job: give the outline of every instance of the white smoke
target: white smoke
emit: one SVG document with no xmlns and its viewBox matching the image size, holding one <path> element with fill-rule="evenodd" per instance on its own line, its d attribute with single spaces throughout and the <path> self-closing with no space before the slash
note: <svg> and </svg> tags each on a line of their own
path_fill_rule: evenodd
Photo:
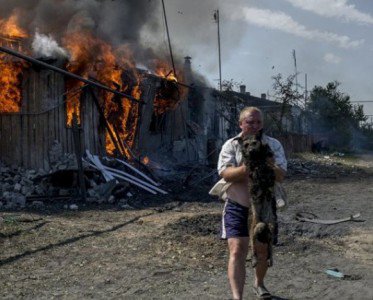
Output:
<svg viewBox="0 0 373 300">
<path fill-rule="evenodd" d="M 49 36 L 36 32 L 35 35 L 34 39 L 32 43 L 32 49 L 35 56 L 47 57 L 60 58 L 67 58 L 68 54 L 66 50 L 59 46 L 57 42 L 56 42 L 50 34 Z"/>
</svg>

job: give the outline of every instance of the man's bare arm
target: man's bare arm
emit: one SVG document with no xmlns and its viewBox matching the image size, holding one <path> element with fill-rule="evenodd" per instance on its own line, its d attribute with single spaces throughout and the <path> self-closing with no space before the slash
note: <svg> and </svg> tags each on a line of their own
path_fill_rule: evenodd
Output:
<svg viewBox="0 0 373 300">
<path fill-rule="evenodd" d="M 276 165 L 274 165 L 273 168 L 275 175 L 275 181 L 282 183 L 284 181 L 286 173 L 283 169 Z"/>
<path fill-rule="evenodd" d="M 228 182 L 236 182 L 246 180 L 248 177 L 248 173 L 247 169 L 245 165 L 241 165 L 243 166 L 235 167 L 229 167 L 224 170 L 221 174 L 222 177 Z"/>
<path fill-rule="evenodd" d="M 275 162 L 274 158 L 269 158 L 268 160 L 267 158 L 267 163 L 273 170 L 275 174 L 275 180 L 280 183 L 283 182 L 285 177 L 286 173 L 282 168 L 275 164 Z"/>
</svg>

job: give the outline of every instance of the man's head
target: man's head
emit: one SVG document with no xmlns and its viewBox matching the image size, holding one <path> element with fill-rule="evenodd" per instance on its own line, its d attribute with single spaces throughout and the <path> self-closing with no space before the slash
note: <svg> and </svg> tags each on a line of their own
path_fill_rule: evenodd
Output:
<svg viewBox="0 0 373 300">
<path fill-rule="evenodd" d="M 263 118 L 262 111 L 259 109 L 255 107 L 246 107 L 240 112 L 239 121 L 239 125 L 242 131 L 242 135 L 244 136 L 257 134 L 263 127 Z"/>
</svg>

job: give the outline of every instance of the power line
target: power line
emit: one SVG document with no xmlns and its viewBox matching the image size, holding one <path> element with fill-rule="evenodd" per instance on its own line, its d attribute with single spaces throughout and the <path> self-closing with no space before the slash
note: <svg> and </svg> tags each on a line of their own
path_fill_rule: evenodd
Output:
<svg viewBox="0 0 373 300">
<path fill-rule="evenodd" d="M 165 23 L 166 29 L 168 40 L 168 42 L 170 54 L 172 65 L 174 75 L 176 78 L 176 71 L 173 56 L 171 44 L 169 32 L 167 20 L 165 7 L 164 0 L 162 0 L 163 11 L 164 13 Z"/>
</svg>

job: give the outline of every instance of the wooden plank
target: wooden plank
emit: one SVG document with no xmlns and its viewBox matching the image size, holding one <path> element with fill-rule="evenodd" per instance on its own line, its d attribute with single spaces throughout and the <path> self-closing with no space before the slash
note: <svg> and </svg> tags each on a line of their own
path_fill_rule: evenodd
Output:
<svg viewBox="0 0 373 300">
<path fill-rule="evenodd" d="M 92 126 L 92 122 L 90 112 L 90 107 L 87 99 L 88 95 L 84 93 L 81 98 L 81 122 L 80 126 L 82 130 L 81 139 L 82 146 L 81 144 L 82 149 L 86 150 L 87 148 L 92 154 L 92 151 L 95 155 L 91 146 L 91 138 L 93 138 L 94 137 L 90 137 L 90 127 Z"/>
<path fill-rule="evenodd" d="M 3 149 L 5 145 L 4 135 L 2 121 L 3 123 L 3 116 L 4 115 L 0 114 L 0 161 L 4 160 L 3 159 Z"/>
<path fill-rule="evenodd" d="M 30 143 L 28 142 L 29 136 L 29 117 L 25 115 L 22 116 L 21 129 L 21 133 L 22 131 L 21 137 L 22 159 L 22 166 L 26 167 L 27 166 L 29 165 L 29 157 L 30 153 L 28 145 Z M 28 113 L 29 97 L 30 71 L 25 71 L 24 73 L 22 85 L 22 100 L 23 98 L 21 109 L 21 113 Z"/>
<path fill-rule="evenodd" d="M 33 168 L 35 168 L 36 163 L 35 154 L 36 132 L 36 127 L 35 120 L 34 116 L 30 115 L 29 118 L 29 146 L 28 144 L 30 155 L 30 159 L 28 167 Z M 28 113 L 32 112 L 34 107 L 35 107 L 36 89 L 36 82 L 37 78 L 35 77 L 38 77 L 36 72 L 31 72 L 30 75 L 29 97 L 28 99 L 29 101 Z"/>
<path fill-rule="evenodd" d="M 7 115 L 3 115 L 2 122 L 2 128 L 4 137 L 3 140 L 4 142 L 2 146 L 3 150 L 3 152 L 2 159 L 6 162 L 8 159 L 8 117 Z"/>
<path fill-rule="evenodd" d="M 11 127 L 12 129 L 11 142 L 11 146 L 14 150 L 13 155 L 14 163 L 18 164 L 16 165 L 21 165 L 21 116 L 19 115 L 13 115 L 12 117 L 11 115 L 12 123 Z"/>
<path fill-rule="evenodd" d="M 64 106 L 59 107 L 58 111 L 59 111 L 58 117 L 58 121 L 59 127 L 58 129 L 60 138 L 61 146 L 62 144 L 63 153 L 68 152 L 67 140 L 67 136 L 66 117 L 66 104 L 62 105 Z M 63 100 L 67 100 L 67 96 L 63 96 Z M 63 85 L 66 86 L 66 83 L 64 79 Z"/>
<path fill-rule="evenodd" d="M 35 153 L 34 152 L 35 158 L 35 163 L 34 167 L 35 169 L 39 169 L 42 165 L 42 160 L 41 158 L 43 149 L 42 128 L 42 121 L 41 116 L 43 115 L 36 115 L 34 116 L 35 128 L 35 144 L 33 145 Z M 34 112 L 41 112 L 42 110 L 42 97 L 44 88 L 43 83 L 43 71 L 41 71 L 36 74 L 38 74 L 37 79 L 35 82 L 35 101 Z"/>
<path fill-rule="evenodd" d="M 3 153 L 4 142 L 3 137 L 4 133 L 3 135 L 3 125 L 2 127 L 3 116 L 4 115 L 0 114 L 0 161 L 4 160 L 2 159 L 3 155 L 2 153 Z"/>
<path fill-rule="evenodd" d="M 6 133 L 7 139 L 6 143 L 7 151 L 6 149 L 7 155 L 7 162 L 11 163 L 9 164 L 14 164 L 14 160 L 12 158 L 14 151 L 14 150 L 12 147 L 12 124 L 11 115 L 7 115 L 6 118 Z"/>
</svg>

